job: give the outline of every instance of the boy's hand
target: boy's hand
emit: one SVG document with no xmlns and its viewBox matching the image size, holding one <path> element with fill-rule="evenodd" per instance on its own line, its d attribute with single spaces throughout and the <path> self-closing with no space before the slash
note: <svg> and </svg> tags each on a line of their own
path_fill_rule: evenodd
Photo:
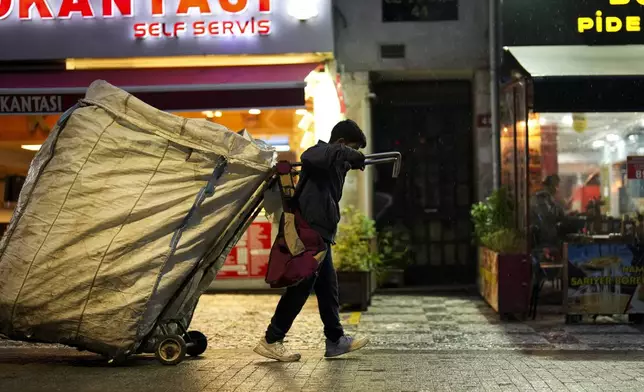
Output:
<svg viewBox="0 0 644 392">
<path fill-rule="evenodd" d="M 361 151 L 354 150 L 356 154 L 355 153 L 355 158 L 352 159 L 350 163 L 352 169 L 358 169 L 362 171 L 364 171 L 365 167 L 365 161 L 366 159 L 363 153 L 359 152 Z"/>
</svg>

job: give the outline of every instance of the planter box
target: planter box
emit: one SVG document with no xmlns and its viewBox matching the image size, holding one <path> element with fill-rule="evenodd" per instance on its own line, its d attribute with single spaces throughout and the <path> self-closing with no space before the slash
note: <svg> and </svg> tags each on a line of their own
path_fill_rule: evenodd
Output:
<svg viewBox="0 0 644 392">
<path fill-rule="evenodd" d="M 359 309 L 363 311 L 367 310 L 371 297 L 372 291 L 372 281 L 374 273 L 370 271 L 366 272 L 352 272 L 338 271 L 337 273 L 339 288 L 339 301 L 341 306 L 346 306 Z"/>
<path fill-rule="evenodd" d="M 514 314 L 526 315 L 529 309 L 531 290 L 532 267 L 527 254 L 514 254 L 510 255 L 499 254 L 482 246 L 479 250 L 479 271 L 478 284 L 480 294 L 492 308 L 504 318 Z"/>
</svg>

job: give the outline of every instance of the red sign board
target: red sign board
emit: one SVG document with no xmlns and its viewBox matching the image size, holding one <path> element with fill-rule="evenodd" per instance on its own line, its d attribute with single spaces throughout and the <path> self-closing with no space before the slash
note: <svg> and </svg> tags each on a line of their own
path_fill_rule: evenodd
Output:
<svg viewBox="0 0 644 392">
<path fill-rule="evenodd" d="M 628 156 L 627 159 L 627 179 L 633 179 L 640 180 L 644 179 L 644 156 Z"/>
<path fill-rule="evenodd" d="M 492 122 L 491 119 L 491 114 L 487 113 L 489 114 L 481 114 L 477 115 L 476 119 L 477 123 L 477 127 L 482 128 L 487 128 L 491 127 Z"/>
<path fill-rule="evenodd" d="M 253 278 L 264 278 L 267 268 L 269 256 L 272 244 L 271 237 L 272 224 L 269 222 L 253 222 L 245 234 L 241 237 L 236 246 L 232 249 L 225 262 L 218 274 L 216 279 Z"/>
</svg>

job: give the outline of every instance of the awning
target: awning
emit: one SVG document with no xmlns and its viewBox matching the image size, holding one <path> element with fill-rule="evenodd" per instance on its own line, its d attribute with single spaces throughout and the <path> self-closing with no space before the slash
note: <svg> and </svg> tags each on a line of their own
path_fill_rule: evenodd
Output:
<svg viewBox="0 0 644 392">
<path fill-rule="evenodd" d="M 641 98 L 644 85 L 644 67 L 641 62 L 644 57 L 644 45 L 625 46 L 550 46 L 508 47 L 506 53 L 511 55 L 512 61 L 516 61 L 531 77 L 533 88 L 533 111 L 538 112 L 637 112 L 644 111 L 644 104 Z"/>
<path fill-rule="evenodd" d="M 167 69 L 95 70 L 89 71 L 54 71 L 34 73 L 18 73 L 0 74 L 0 114 L 36 114 L 59 113 L 72 106 L 83 97 L 88 86 L 95 80 L 102 79 L 131 93 L 151 105 L 165 111 L 179 111 L 250 108 L 301 107 L 305 104 L 304 86 L 306 76 L 320 64 L 293 64 L 289 65 L 201 68 Z"/>
<path fill-rule="evenodd" d="M 563 76 L 623 76 L 644 75 L 644 66 L 642 62 L 644 55 L 644 45 L 625 45 L 623 46 L 535 46 L 509 47 L 508 49 L 517 60 L 532 77 Z"/>
</svg>

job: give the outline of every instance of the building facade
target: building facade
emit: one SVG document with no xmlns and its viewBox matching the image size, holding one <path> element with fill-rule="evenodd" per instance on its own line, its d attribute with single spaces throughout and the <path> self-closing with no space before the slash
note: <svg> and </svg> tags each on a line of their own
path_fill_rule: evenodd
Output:
<svg viewBox="0 0 644 392">
<path fill-rule="evenodd" d="M 404 230 L 409 238 L 413 261 L 407 269 L 407 283 L 415 285 L 474 283 L 476 275 L 476 255 L 472 245 L 469 213 L 472 202 L 487 195 L 492 186 L 491 134 L 489 121 L 488 16 L 488 2 L 472 0 L 422 1 L 367 0 L 359 2 L 336 1 L 334 14 L 337 69 L 340 75 L 347 116 L 359 122 L 368 133 L 369 151 L 378 152 L 397 150 L 403 154 L 403 169 L 399 180 L 393 181 L 386 175 L 389 168 L 373 167 L 364 174 L 353 174 L 345 188 L 344 203 L 358 205 L 373 216 L 380 230 Z"/>
</svg>

